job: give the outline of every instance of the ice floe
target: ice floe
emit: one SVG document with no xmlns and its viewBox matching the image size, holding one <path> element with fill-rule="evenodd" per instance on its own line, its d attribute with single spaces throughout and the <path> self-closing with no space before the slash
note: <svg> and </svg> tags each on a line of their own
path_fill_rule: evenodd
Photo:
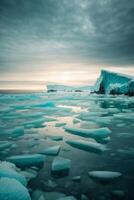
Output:
<svg viewBox="0 0 134 200">
<path fill-rule="evenodd" d="M 7 162 L 3 162 L 5 161 L 1 162 L 0 163 L 0 178 L 4 177 L 8 178 L 12 178 L 15 179 L 25 186 L 27 185 L 27 182 L 25 176 L 19 173 L 17 170 L 16 166 L 14 164 Z"/>
<path fill-rule="evenodd" d="M 55 200 L 75 200 L 77 199 L 73 196 L 65 196 L 67 197 L 62 197 Z"/>
<path fill-rule="evenodd" d="M 24 155 L 21 155 L 11 156 L 6 159 L 6 160 L 15 164 L 16 166 L 20 167 L 24 168 L 22 167 L 38 166 L 39 166 L 43 165 L 45 158 L 45 156 L 40 154 L 28 154 Z"/>
<path fill-rule="evenodd" d="M 92 172 L 88 172 L 88 174 L 91 178 L 96 179 L 102 182 L 109 182 L 114 180 L 117 179 L 123 175 L 119 172 L 109 171 L 90 171 Z"/>
<path fill-rule="evenodd" d="M 30 196 L 27 189 L 18 181 L 12 178 L 1 178 L 0 181 L 0 199 L 3 200 L 31 200 Z"/>
<path fill-rule="evenodd" d="M 43 117 L 42 119 L 38 119 L 30 121 L 24 122 L 23 124 L 25 128 L 30 128 L 28 127 L 33 128 L 39 128 L 45 126 L 44 123 L 46 121 Z"/>
<path fill-rule="evenodd" d="M 55 126 L 57 127 L 61 127 L 66 125 L 66 123 L 56 123 Z"/>
<path fill-rule="evenodd" d="M 0 141 L 0 151 L 4 150 L 11 147 L 13 143 L 8 141 Z"/>
<path fill-rule="evenodd" d="M 68 127 L 66 125 L 65 130 L 73 134 L 78 135 L 84 137 L 90 137 L 95 139 L 99 139 L 108 137 L 111 133 L 111 130 L 108 128 L 107 127 L 94 129 L 84 129 L 80 128 Z"/>
<path fill-rule="evenodd" d="M 107 150 L 106 146 L 95 142 L 91 142 L 83 140 L 68 140 L 65 142 L 73 147 L 86 151 L 90 152 L 99 153 L 103 152 Z"/>
<path fill-rule="evenodd" d="M 39 152 L 42 154 L 51 155 L 55 156 L 58 155 L 59 152 L 61 147 L 60 145 L 55 145 L 57 146 L 53 146 L 46 149 L 42 151 Z"/>
<path fill-rule="evenodd" d="M 52 140 L 57 141 L 63 140 L 63 136 L 53 135 L 49 135 L 51 136 L 48 136 L 46 137 Z"/>
<path fill-rule="evenodd" d="M 56 159 L 55 157 L 52 163 L 52 167 L 51 170 L 53 175 L 67 175 L 69 171 L 69 170 L 71 167 L 71 160 L 64 158 L 60 157 L 56 157 Z"/>
<path fill-rule="evenodd" d="M 24 135 L 24 127 L 16 127 L 18 128 L 14 128 L 11 132 L 11 136 L 14 137 L 18 137 Z"/>
<path fill-rule="evenodd" d="M 25 176 L 28 181 L 35 178 L 37 176 L 38 172 L 35 170 L 29 168 L 29 169 L 24 170 L 26 171 L 21 171 L 20 173 Z"/>
<path fill-rule="evenodd" d="M 74 176 L 73 178 L 72 176 L 72 181 L 76 182 L 80 182 L 81 181 L 81 177 L 79 176 Z"/>
</svg>

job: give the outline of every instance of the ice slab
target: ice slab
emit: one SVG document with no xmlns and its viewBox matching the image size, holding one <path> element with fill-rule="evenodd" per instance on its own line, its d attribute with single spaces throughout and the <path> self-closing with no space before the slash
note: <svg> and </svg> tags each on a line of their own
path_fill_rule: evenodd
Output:
<svg viewBox="0 0 134 200">
<path fill-rule="evenodd" d="M 24 127 L 18 127 L 14 129 L 11 131 L 11 137 L 18 137 L 24 135 Z"/>
<path fill-rule="evenodd" d="M 12 178 L 1 178 L 0 181 L 0 199 L 3 200 L 31 200 L 30 196 L 27 189 L 18 181 Z"/>
<path fill-rule="evenodd" d="M 57 127 L 61 127 L 66 125 L 66 123 L 56 123 L 55 126 Z"/>
<path fill-rule="evenodd" d="M 42 200 L 42 199 L 45 200 L 44 194 L 44 192 L 38 189 L 36 190 L 32 193 L 32 200 Z M 43 199 L 43 198 L 44 198 L 44 199 Z"/>
<path fill-rule="evenodd" d="M 63 140 L 63 136 L 51 135 L 53 136 L 48 136 L 46 137 L 52 140 L 57 141 Z"/>
<path fill-rule="evenodd" d="M 53 161 L 52 163 L 52 167 L 51 170 L 53 175 L 67 175 L 69 171 L 69 170 L 71 167 L 71 160 L 64 158 L 60 157 L 56 157 Z"/>
<path fill-rule="evenodd" d="M 80 182 L 81 181 L 81 177 L 79 176 L 74 176 L 73 178 L 72 176 L 72 181 L 76 182 Z"/>
<path fill-rule="evenodd" d="M 57 200 L 57 199 L 67 196 L 63 193 L 59 192 L 54 191 L 56 192 L 46 192 L 44 193 L 45 199 L 46 200 Z"/>
<path fill-rule="evenodd" d="M 25 171 L 21 171 L 20 173 L 25 176 L 28 181 L 35 178 L 37 176 L 38 172 L 32 169 L 26 169 Z"/>
<path fill-rule="evenodd" d="M 13 143 L 12 142 L 4 141 L 0 141 L 0 151 L 4 150 L 11 147 Z"/>
<path fill-rule="evenodd" d="M 77 199 L 73 196 L 65 196 L 67 197 L 62 197 L 55 200 L 75 200 Z"/>
<path fill-rule="evenodd" d="M 95 139 L 99 139 L 108 137 L 110 135 L 111 131 L 110 129 L 106 127 L 102 128 L 92 129 L 85 129 L 79 128 L 69 127 L 65 127 L 65 130 L 73 134 L 78 135 L 84 137 L 90 137 Z"/>
<path fill-rule="evenodd" d="M 119 172 L 109 171 L 90 171 L 92 172 L 88 172 L 88 174 L 91 178 L 99 180 L 102 182 L 109 182 L 114 180 L 117 179 L 123 175 Z"/>
<path fill-rule="evenodd" d="M 39 128 L 44 126 L 45 119 L 43 117 L 42 119 L 38 119 L 30 121 L 24 122 L 23 124 L 25 128 L 33 127 L 34 128 Z"/>
<path fill-rule="evenodd" d="M 58 199 L 67 196 L 63 193 L 59 192 L 54 191 L 56 192 L 44 192 L 40 190 L 39 191 L 38 189 L 34 191 L 32 195 L 32 200 L 57 200 Z"/>
<path fill-rule="evenodd" d="M 4 178 L 4 177 L 8 178 L 12 178 L 15 179 L 25 186 L 27 185 L 27 182 L 25 176 L 18 172 L 16 166 L 14 164 L 7 162 L 3 162 L 5 161 L 1 162 L 0 163 L 0 178 Z"/>
<path fill-rule="evenodd" d="M 65 142 L 73 147 L 86 151 L 90 152 L 99 153 L 106 151 L 107 149 L 105 145 L 99 144 L 95 142 L 91 142 L 83 140 L 68 140 Z"/>
<path fill-rule="evenodd" d="M 61 147 L 60 145 L 55 145 L 57 146 L 53 146 L 48 148 L 43 151 L 39 152 L 42 154 L 50 155 L 54 156 L 58 155 L 59 152 Z"/>
<path fill-rule="evenodd" d="M 45 158 L 45 156 L 40 154 L 28 154 L 24 155 L 21 155 L 11 156 L 7 158 L 7 161 L 14 163 L 16 166 L 20 167 L 24 168 L 22 167 L 38 166 L 42 166 L 44 162 Z"/>
<path fill-rule="evenodd" d="M 98 123 L 107 124 L 109 124 L 113 118 L 112 116 L 96 116 L 98 115 L 94 116 L 91 116 L 90 113 L 91 112 L 87 113 L 82 113 L 78 116 L 77 117 L 82 120 L 85 121 L 90 121 Z"/>
</svg>

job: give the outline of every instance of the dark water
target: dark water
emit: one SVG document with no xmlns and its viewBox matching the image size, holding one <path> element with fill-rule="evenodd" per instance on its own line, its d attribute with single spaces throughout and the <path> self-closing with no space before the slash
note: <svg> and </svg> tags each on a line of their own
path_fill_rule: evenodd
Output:
<svg viewBox="0 0 134 200">
<path fill-rule="evenodd" d="M 79 199 L 80 199 L 81 194 L 85 194 L 89 199 L 119 199 L 119 197 L 111 195 L 113 190 L 120 190 L 125 193 L 121 199 L 134 199 L 134 195 L 133 191 L 134 185 L 134 97 L 114 96 L 91 95 L 88 93 L 20 93 L 7 93 L 5 94 L 0 94 L 0 139 L 4 141 L 9 141 L 16 145 L 14 148 L 8 148 L 0 151 L 0 156 L 1 160 L 5 160 L 8 156 L 15 155 L 38 153 L 45 148 L 59 144 L 62 146 L 58 156 L 70 159 L 71 161 L 71 167 L 68 176 L 58 177 L 54 177 L 51 172 L 51 167 L 54 156 L 47 156 L 43 167 L 39 169 L 37 177 L 29 182 L 28 187 L 32 192 L 38 189 L 49 192 L 57 191 L 65 193 L 67 195 L 72 195 Z M 93 139 L 89 139 L 74 135 L 65 131 L 62 123 L 66 123 L 66 125 L 75 127 L 88 129 L 95 128 L 107 127 L 112 131 L 109 142 L 105 144 L 108 150 L 101 154 L 97 154 L 92 152 L 88 152 L 69 146 L 65 141 L 69 139 L 80 139 L 94 141 Z M 108 171 L 114 171 L 121 172 L 122 176 L 118 180 L 105 184 L 104 184 L 92 179 L 88 175 L 88 171 L 99 171 L 103 170 Z M 17 127 L 24 127 L 25 135 L 19 135 L 14 137 L 11 133 Z M 50 135 L 58 135 L 63 136 L 63 140 L 59 141 L 54 141 L 49 138 Z M 46 186 L 47 180 L 52 180 L 56 185 L 54 188 Z M 81 182 L 76 182 L 72 181 L 72 177 L 81 175 Z M 44 123 L 36 125 L 37 119 L 46 119 Z M 31 120 L 33 124 L 29 126 Z M 26 121 L 28 125 L 24 125 Z"/>
</svg>

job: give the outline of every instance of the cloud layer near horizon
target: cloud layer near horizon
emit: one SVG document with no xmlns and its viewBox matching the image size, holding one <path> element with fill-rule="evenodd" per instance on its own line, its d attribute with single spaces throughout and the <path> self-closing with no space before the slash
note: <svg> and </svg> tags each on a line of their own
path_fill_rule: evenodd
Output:
<svg viewBox="0 0 134 200">
<path fill-rule="evenodd" d="M 133 21 L 134 17 L 134 0 L 121 0 L 123 1 L 115 0 L 11 0 L 0 0 L 0 73 L 3 75 L 15 73 L 23 73 L 24 75 L 30 72 L 51 72 L 52 70 L 61 71 L 89 70 L 94 68 L 97 66 L 130 67 L 134 67 L 134 25 Z"/>
</svg>

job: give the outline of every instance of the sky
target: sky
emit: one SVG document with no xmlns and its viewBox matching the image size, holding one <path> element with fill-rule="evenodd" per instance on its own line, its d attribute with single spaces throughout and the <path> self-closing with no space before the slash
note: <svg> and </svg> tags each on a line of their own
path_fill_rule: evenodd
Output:
<svg viewBox="0 0 134 200">
<path fill-rule="evenodd" d="M 65 0 L 0 0 L 0 89 L 44 89 L 44 85 L 51 83 L 58 83 L 70 85 L 90 85 L 94 83 L 99 74 L 101 69 L 105 69 L 118 72 L 134 75 L 134 0 Z"/>
</svg>

